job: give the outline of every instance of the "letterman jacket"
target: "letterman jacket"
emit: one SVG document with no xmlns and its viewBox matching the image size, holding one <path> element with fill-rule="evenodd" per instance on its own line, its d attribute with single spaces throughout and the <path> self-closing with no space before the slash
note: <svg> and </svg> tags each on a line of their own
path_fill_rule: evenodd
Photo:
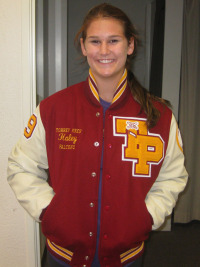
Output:
<svg viewBox="0 0 200 267">
<path fill-rule="evenodd" d="M 47 246 L 51 253 L 73 266 L 90 266 L 95 253 L 97 228 L 97 217 L 98 193 L 102 146 L 104 147 L 101 205 L 101 224 L 99 240 L 99 259 L 102 266 L 111 266 L 116 267 L 125 265 L 140 256 L 144 247 L 144 242 L 148 237 L 150 231 L 157 228 L 163 223 L 166 216 L 170 214 L 176 202 L 179 193 L 184 189 L 187 179 L 187 173 L 184 167 L 184 158 L 181 145 L 181 138 L 172 111 L 159 103 L 154 103 L 161 113 L 160 118 L 156 126 L 148 131 L 146 124 L 146 115 L 141 111 L 138 103 L 133 98 L 127 85 L 126 70 L 116 91 L 112 104 L 105 114 L 105 120 L 103 124 L 103 112 L 94 78 L 90 72 L 88 80 L 65 89 L 43 100 L 31 117 L 24 131 L 24 135 L 13 149 L 9 158 L 8 175 L 8 181 L 21 204 L 36 221 L 42 220 L 42 230 L 47 239 Z"/>
</svg>

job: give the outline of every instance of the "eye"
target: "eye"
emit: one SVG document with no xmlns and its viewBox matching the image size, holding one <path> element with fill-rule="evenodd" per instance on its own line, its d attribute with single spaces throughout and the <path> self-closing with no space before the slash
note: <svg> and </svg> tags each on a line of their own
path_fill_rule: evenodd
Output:
<svg viewBox="0 0 200 267">
<path fill-rule="evenodd" d="M 94 40 L 96 39 L 90 41 L 92 42 L 90 43 L 95 44 L 99 44 L 101 42 L 98 40 Z"/>
<path fill-rule="evenodd" d="M 109 42 L 109 43 L 114 44 L 119 42 L 119 40 L 117 39 L 111 39 Z"/>
</svg>

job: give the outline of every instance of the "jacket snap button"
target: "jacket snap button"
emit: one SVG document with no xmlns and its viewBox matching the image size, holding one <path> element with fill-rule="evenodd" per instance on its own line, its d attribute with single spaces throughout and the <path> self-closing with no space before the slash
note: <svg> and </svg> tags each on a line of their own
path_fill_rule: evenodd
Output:
<svg viewBox="0 0 200 267">
<path fill-rule="evenodd" d="M 94 146 L 97 147 L 99 146 L 99 142 L 94 142 Z"/>
<path fill-rule="evenodd" d="M 93 236 L 93 232 L 89 232 L 89 236 L 92 237 Z"/>
<path fill-rule="evenodd" d="M 90 207 L 94 207 L 94 203 L 91 202 L 90 205 Z"/>
<path fill-rule="evenodd" d="M 110 208 L 110 206 L 108 204 L 106 207 L 105 205 L 105 209 L 107 212 Z"/>
<path fill-rule="evenodd" d="M 108 235 L 107 234 L 103 234 L 105 235 L 103 236 L 105 240 L 108 239 Z"/>
<path fill-rule="evenodd" d="M 89 260 L 89 256 L 85 256 L 85 260 Z"/>
<path fill-rule="evenodd" d="M 91 175 L 92 177 L 96 177 L 96 173 L 94 172 L 92 172 Z"/>
<path fill-rule="evenodd" d="M 107 181 L 108 180 L 112 177 L 108 174 L 106 176 Z"/>
<path fill-rule="evenodd" d="M 108 148 L 111 149 L 112 148 L 112 144 L 108 144 Z"/>
<path fill-rule="evenodd" d="M 97 112 L 96 115 L 96 117 L 99 117 L 100 116 L 100 112 Z"/>
</svg>

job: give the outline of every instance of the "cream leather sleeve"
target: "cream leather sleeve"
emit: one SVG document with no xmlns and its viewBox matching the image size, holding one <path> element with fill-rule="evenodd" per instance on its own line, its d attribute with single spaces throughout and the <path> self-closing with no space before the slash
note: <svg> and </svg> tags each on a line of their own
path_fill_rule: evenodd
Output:
<svg viewBox="0 0 200 267">
<path fill-rule="evenodd" d="M 47 170 L 48 172 L 48 165 L 46 149 L 45 138 L 45 131 L 41 120 L 39 108 L 38 106 L 36 110 L 32 116 L 26 128 L 26 134 L 22 136 L 13 149 L 9 157 L 8 162 L 8 170 L 7 175 L 8 182 L 15 194 L 19 202 L 36 221 L 39 221 L 39 217 L 43 209 L 47 207 L 51 201 L 54 195 L 53 189 L 49 185 L 47 181 L 48 177 Z"/>
<path fill-rule="evenodd" d="M 184 157 L 182 149 L 182 142 L 181 138 L 176 121 L 173 115 L 172 116 L 171 125 L 170 129 L 168 145 L 165 158 L 159 174 L 155 182 L 150 190 L 147 195 L 145 200 L 147 208 L 153 219 L 154 223 L 152 227 L 153 231 L 162 225 L 164 221 L 166 216 L 170 215 L 175 205 L 178 198 L 179 193 L 184 190 L 187 182 L 188 176 L 187 172 L 184 166 Z"/>
</svg>

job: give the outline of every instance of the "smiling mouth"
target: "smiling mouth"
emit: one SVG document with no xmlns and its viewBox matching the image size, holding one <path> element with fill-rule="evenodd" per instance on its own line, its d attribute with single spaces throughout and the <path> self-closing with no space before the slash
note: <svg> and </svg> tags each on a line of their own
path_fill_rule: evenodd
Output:
<svg viewBox="0 0 200 267">
<path fill-rule="evenodd" d="M 103 59 L 98 61 L 101 63 L 106 64 L 114 62 L 114 60 L 112 59 Z"/>
</svg>

